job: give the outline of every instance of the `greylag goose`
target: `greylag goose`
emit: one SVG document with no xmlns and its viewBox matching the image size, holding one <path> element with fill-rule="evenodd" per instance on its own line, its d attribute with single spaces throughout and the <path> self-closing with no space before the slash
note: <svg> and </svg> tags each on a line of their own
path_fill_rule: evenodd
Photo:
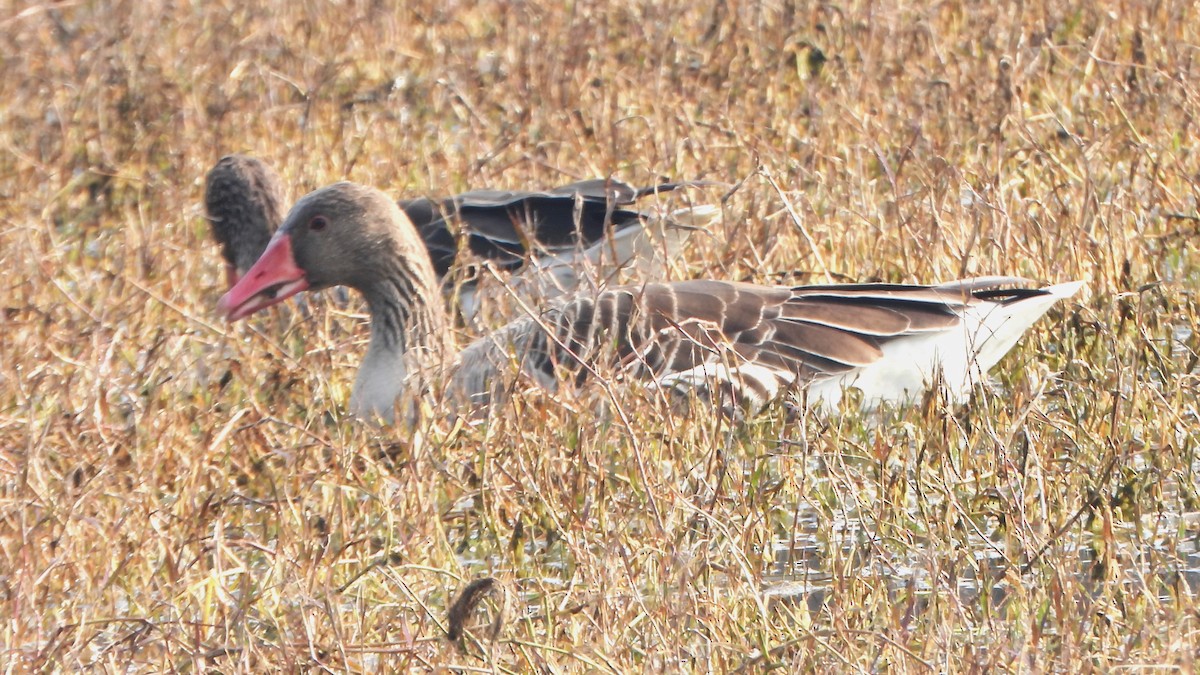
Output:
<svg viewBox="0 0 1200 675">
<path fill-rule="evenodd" d="M 667 260 L 679 253 L 691 233 L 712 223 L 720 211 L 709 204 L 677 209 L 664 217 L 629 207 L 648 196 L 675 191 L 683 187 L 719 185 L 710 181 L 689 181 L 636 188 L 616 180 L 590 179 L 543 191 L 474 190 L 441 200 L 422 198 L 399 201 L 399 206 L 417 230 L 439 278 L 446 278 L 455 264 L 465 262 L 463 251 L 499 270 L 514 272 L 533 257 L 536 269 L 514 279 L 522 297 L 552 298 L 576 290 L 582 271 L 601 276 L 635 263 L 647 277 L 660 273 Z M 231 288 L 259 257 L 282 218 L 282 192 L 277 174 L 260 159 L 232 154 L 221 159 L 207 174 L 205 203 L 213 237 L 221 247 Z M 463 315 L 469 319 L 478 312 L 475 277 L 454 288 Z"/>
<path fill-rule="evenodd" d="M 751 413 L 788 388 L 806 389 L 810 400 L 833 404 L 848 385 L 862 390 L 865 405 L 916 397 L 938 377 L 957 401 L 1014 345 L 1021 335 L 1057 301 L 1078 292 L 1082 281 L 1033 289 L 1022 279 L 998 277 L 962 280 L 939 285 L 853 284 L 786 288 L 707 280 L 647 284 L 582 294 L 512 322 L 445 361 L 448 324 L 432 262 L 415 227 L 396 204 L 375 189 L 343 182 L 317 190 L 298 201 L 255 265 L 217 304 L 228 320 L 235 321 L 307 289 L 346 285 L 365 295 L 371 314 L 369 347 L 353 388 L 349 409 L 356 415 L 392 421 L 395 399 L 415 384 L 406 378 L 423 371 L 422 365 L 450 363 L 449 394 L 481 406 L 506 391 L 513 366 L 540 385 L 555 388 L 564 369 L 579 375 L 607 365 L 666 390 L 726 397 Z"/>
</svg>

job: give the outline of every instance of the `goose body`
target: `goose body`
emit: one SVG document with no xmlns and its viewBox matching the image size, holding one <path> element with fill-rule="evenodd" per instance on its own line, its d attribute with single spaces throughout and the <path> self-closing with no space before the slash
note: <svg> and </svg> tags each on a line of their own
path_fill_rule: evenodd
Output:
<svg viewBox="0 0 1200 675">
<path fill-rule="evenodd" d="M 720 213 L 714 206 L 699 205 L 678 209 L 663 216 L 633 208 L 640 199 L 690 186 L 715 185 L 707 182 L 694 181 L 636 188 L 616 180 L 590 179 L 543 191 L 474 190 L 441 200 L 422 198 L 399 201 L 399 205 L 425 246 L 437 277 L 447 279 L 454 268 L 478 260 L 497 270 L 518 274 L 512 280 L 522 297 L 544 300 L 573 292 L 585 280 L 599 282 L 614 272 L 636 264 L 641 275 L 654 276 L 664 270 L 667 261 L 679 253 L 692 233 L 711 224 Z M 282 219 L 282 188 L 276 173 L 260 159 L 232 154 L 223 158 L 207 173 L 205 203 L 213 237 L 221 247 L 231 288 L 261 255 Z M 478 274 L 453 288 L 463 317 L 472 318 L 479 312 Z"/>
<path fill-rule="evenodd" d="M 969 279 L 934 286 L 881 284 L 775 287 L 709 280 L 646 284 L 581 294 L 516 320 L 454 355 L 448 349 L 446 309 L 433 296 L 438 284 L 433 264 L 415 227 L 396 204 L 374 189 L 343 182 L 315 191 L 298 202 L 259 260 L 218 303 L 228 320 L 237 320 L 302 291 L 342 284 L 364 294 L 371 311 L 371 339 L 351 397 L 350 411 L 360 416 L 392 420 L 394 402 L 428 366 L 448 365 L 449 394 L 473 407 L 488 405 L 509 390 L 513 370 L 552 390 L 565 372 L 579 376 L 599 367 L 643 379 L 669 392 L 694 393 L 756 410 L 786 389 L 805 389 L 811 400 L 832 405 L 849 385 L 861 389 L 867 404 L 912 399 L 940 378 L 953 398 L 960 400 L 1052 304 L 1079 291 L 1080 281 L 1036 289 L 1023 279 L 1000 277 Z"/>
</svg>

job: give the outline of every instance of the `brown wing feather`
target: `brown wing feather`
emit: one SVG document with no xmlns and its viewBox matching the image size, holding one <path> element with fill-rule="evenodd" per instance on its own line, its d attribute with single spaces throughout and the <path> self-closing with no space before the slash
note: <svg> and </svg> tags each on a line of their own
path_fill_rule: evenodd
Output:
<svg viewBox="0 0 1200 675">
<path fill-rule="evenodd" d="M 700 280 L 611 289 L 591 298 L 579 298 L 564 306 L 554 321 L 561 346 L 547 351 L 557 363 L 571 364 L 578 356 L 591 363 L 608 360 L 636 370 L 640 375 L 657 375 L 690 369 L 711 359 L 725 346 L 746 360 L 807 377 L 841 373 L 872 363 L 882 356 L 881 344 L 901 336 L 949 328 L 958 323 L 961 310 L 977 300 L 971 295 L 941 287 L 871 284 L 789 288 L 757 286 L 735 282 Z"/>
<path fill-rule="evenodd" d="M 949 329 L 960 323 L 963 310 L 984 300 L 1002 302 L 1030 297 L 1023 289 L 997 289 L 1000 285 L 1026 283 L 1021 279 L 965 280 L 940 286 L 909 286 L 874 284 L 787 288 L 757 286 L 735 282 L 703 280 L 610 289 L 594 296 L 581 296 L 506 328 L 504 333 L 518 338 L 523 368 L 544 383 L 553 381 L 556 369 L 567 368 L 582 378 L 595 366 L 614 366 L 635 376 L 660 378 L 675 373 L 686 373 L 720 357 L 733 369 L 748 363 L 791 377 L 774 377 L 757 369 L 729 383 L 762 400 L 788 382 L 810 382 L 866 366 L 881 358 L 885 343 L 917 333 Z M 484 354 L 489 345 L 472 352 Z"/>
</svg>

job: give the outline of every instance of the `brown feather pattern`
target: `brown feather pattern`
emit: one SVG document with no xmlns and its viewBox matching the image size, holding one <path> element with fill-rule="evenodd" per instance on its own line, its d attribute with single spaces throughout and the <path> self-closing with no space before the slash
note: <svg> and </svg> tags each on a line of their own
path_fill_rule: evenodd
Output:
<svg viewBox="0 0 1200 675">
<path fill-rule="evenodd" d="M 726 392 L 738 405 L 754 409 L 776 397 L 782 388 L 825 380 L 871 364 L 883 357 L 885 345 L 894 340 L 951 329 L 960 324 L 963 311 L 984 301 L 1004 303 L 1048 295 L 1046 290 L 1021 287 L 993 288 L 997 285 L 1029 284 L 1021 278 L 991 278 L 933 286 L 853 284 L 783 288 L 713 280 L 699 280 L 610 289 L 593 296 L 579 297 L 512 325 L 464 351 L 457 384 L 484 403 L 497 392 L 485 386 L 500 361 L 515 356 L 521 369 L 545 387 L 555 388 L 560 370 L 575 374 L 576 383 L 593 370 L 611 370 L 639 378 L 655 380 L 717 362 L 726 364 L 725 375 L 706 385 L 689 380 L 689 387 L 710 398 Z M 718 386 L 727 392 L 704 391 Z"/>
</svg>

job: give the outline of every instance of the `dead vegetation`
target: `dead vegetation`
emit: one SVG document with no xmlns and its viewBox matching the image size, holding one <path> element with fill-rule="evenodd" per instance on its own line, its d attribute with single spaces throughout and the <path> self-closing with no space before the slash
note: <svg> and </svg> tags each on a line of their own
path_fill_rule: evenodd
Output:
<svg viewBox="0 0 1200 675">
<path fill-rule="evenodd" d="M 1197 23 L 1190 3 L 964 5 L 608 2 L 552 3 L 117 3 L 6 3 L 0 11 L 0 265 L 0 662 L 6 670 L 297 671 L 457 670 L 635 672 L 650 670 L 1081 671 L 1163 664 L 1194 671 L 1200 631 L 1197 338 Z M 293 196 L 345 177 L 405 195 L 548 184 L 611 174 L 639 184 L 664 176 L 741 182 L 722 204 L 725 221 L 677 273 L 763 280 L 943 280 L 980 272 L 1090 281 L 1082 296 L 1054 311 L 997 369 L 995 386 L 958 410 L 933 400 L 874 422 L 853 414 L 792 420 L 783 406 L 734 429 L 705 411 L 669 418 L 634 394 L 625 398 L 627 424 L 597 418 L 589 401 L 520 397 L 487 424 L 377 433 L 342 416 L 364 332 L 361 317 L 319 300 L 227 327 L 211 311 L 224 280 L 200 210 L 203 172 L 227 152 L 253 152 L 277 165 Z M 447 610 L 470 580 L 484 577 L 512 593 L 497 640 L 468 626 L 461 647 L 446 641 Z"/>
</svg>

